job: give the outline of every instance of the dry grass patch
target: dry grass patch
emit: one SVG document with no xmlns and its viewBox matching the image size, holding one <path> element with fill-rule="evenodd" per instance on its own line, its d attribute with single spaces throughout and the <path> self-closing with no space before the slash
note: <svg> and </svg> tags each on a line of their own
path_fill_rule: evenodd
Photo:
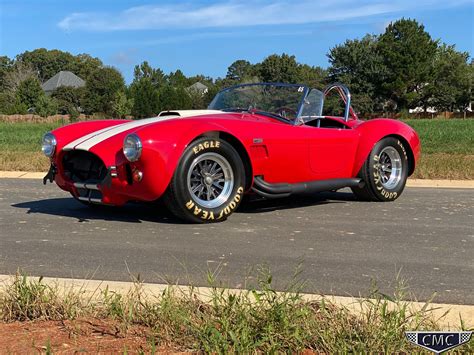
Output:
<svg viewBox="0 0 474 355">
<path fill-rule="evenodd" d="M 50 163 L 48 159 L 39 151 L 26 151 L 0 150 L 0 170 L 7 171 L 20 171 L 43 172 L 47 172 L 49 168 Z"/>
<path fill-rule="evenodd" d="M 442 179 L 465 180 L 474 180 L 474 155 L 451 154 L 441 153 L 435 154 L 422 154 L 421 158 L 412 177 L 422 179 Z"/>
<path fill-rule="evenodd" d="M 341 305 L 332 304 L 326 300 L 318 301 L 305 301 L 295 286 L 284 293 L 273 290 L 271 277 L 267 274 L 260 273 L 256 288 L 236 293 L 227 289 L 211 287 L 211 292 L 204 301 L 191 287 L 187 292 L 171 286 L 159 294 L 149 294 L 138 281 L 127 294 L 116 293 L 105 289 L 92 298 L 79 291 L 60 292 L 58 288 L 45 285 L 42 280 L 18 275 L 0 291 L 0 318 L 4 324 L 0 326 L 0 339 L 10 340 L 7 323 L 27 322 L 31 335 L 43 325 L 56 321 L 57 329 L 50 332 L 52 336 L 44 346 L 49 347 L 51 352 L 64 350 L 55 334 L 61 339 L 65 329 L 75 337 L 81 336 L 81 344 L 87 344 L 87 337 L 96 346 L 101 343 L 93 329 L 102 329 L 102 339 L 124 339 L 120 344 L 130 350 L 135 346 L 136 352 L 153 352 L 153 349 L 218 353 L 291 353 L 309 351 L 325 353 L 357 353 L 361 352 L 388 353 L 412 353 L 421 350 L 405 341 L 404 330 L 439 330 L 439 320 L 433 316 L 431 307 L 428 302 L 422 309 L 413 309 L 406 300 L 406 289 L 401 282 L 392 296 L 381 294 L 375 287 L 369 298 L 360 301 L 361 313 L 356 313 Z M 468 352 L 474 351 L 474 339 L 458 350 Z"/>
</svg>

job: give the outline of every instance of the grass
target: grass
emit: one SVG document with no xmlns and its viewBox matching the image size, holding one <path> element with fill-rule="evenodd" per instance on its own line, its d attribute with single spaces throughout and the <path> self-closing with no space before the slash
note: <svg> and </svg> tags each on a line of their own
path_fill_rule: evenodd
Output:
<svg viewBox="0 0 474 355">
<path fill-rule="evenodd" d="M 463 119 L 413 119 L 403 121 L 412 126 L 419 133 L 422 144 L 422 157 L 413 177 L 420 178 L 447 179 L 474 179 L 474 119 Z M 40 143 L 42 135 L 46 132 L 59 126 L 59 123 L 12 123 L 0 122 L 0 170 L 43 171 L 48 170 L 48 160 L 40 153 Z"/>
<path fill-rule="evenodd" d="M 436 119 L 432 120 L 426 119 L 412 119 L 403 121 L 415 129 L 421 138 L 422 146 L 422 152 L 425 154 L 435 154 L 440 153 L 466 155 L 474 155 L 474 119 Z"/>
<path fill-rule="evenodd" d="M 382 294 L 374 287 L 370 298 L 360 301 L 361 313 L 357 314 L 347 308 L 324 301 L 305 301 L 296 288 L 284 292 L 277 292 L 273 289 L 271 276 L 264 270 L 258 278 L 258 287 L 235 294 L 226 289 L 214 288 L 208 299 L 204 301 L 195 294 L 192 287 L 186 293 L 171 286 L 159 295 L 146 294 L 138 281 L 127 294 L 117 294 L 106 289 L 95 299 L 81 297 L 80 293 L 68 291 L 60 293 L 59 289 L 43 284 L 41 279 L 28 278 L 19 274 L 0 293 L 0 322 L 44 320 L 68 320 L 86 316 L 109 321 L 120 325 L 120 333 L 122 337 L 130 327 L 138 325 L 149 329 L 149 338 L 154 346 L 181 351 L 196 351 L 210 353 L 251 353 L 300 352 L 307 350 L 325 353 L 382 352 L 386 353 L 417 352 L 421 350 L 408 343 L 404 337 L 404 330 L 439 330 L 438 321 L 432 317 L 429 304 L 414 312 L 404 300 L 407 295 L 406 288 L 401 281 L 393 297 Z M 474 352 L 474 339 L 458 351 Z"/>
<path fill-rule="evenodd" d="M 413 177 L 417 178 L 446 179 L 474 179 L 474 119 L 468 119 L 464 120 L 458 119 L 437 119 L 433 120 L 423 119 L 413 119 L 403 121 L 415 129 L 418 133 L 420 137 L 422 145 L 422 157 L 416 169 Z"/>
<path fill-rule="evenodd" d="M 24 171 L 47 171 L 49 167 L 49 161 L 41 152 L 41 141 L 43 134 L 55 128 L 59 127 L 60 123 L 12 123 L 0 122 L 0 170 L 4 170 L 11 171 L 15 170 Z"/>
</svg>

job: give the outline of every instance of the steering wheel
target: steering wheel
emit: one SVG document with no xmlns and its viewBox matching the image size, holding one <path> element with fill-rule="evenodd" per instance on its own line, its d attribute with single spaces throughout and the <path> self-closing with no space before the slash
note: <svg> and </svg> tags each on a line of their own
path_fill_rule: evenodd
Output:
<svg viewBox="0 0 474 355">
<path fill-rule="evenodd" d="M 287 117 L 287 113 L 290 113 L 294 115 L 295 116 L 290 119 L 292 119 L 296 118 L 297 114 L 297 113 L 295 110 L 288 107 L 282 106 L 275 110 L 275 114 L 276 113 L 281 116 L 286 118 L 290 118 L 291 117 Z"/>
</svg>

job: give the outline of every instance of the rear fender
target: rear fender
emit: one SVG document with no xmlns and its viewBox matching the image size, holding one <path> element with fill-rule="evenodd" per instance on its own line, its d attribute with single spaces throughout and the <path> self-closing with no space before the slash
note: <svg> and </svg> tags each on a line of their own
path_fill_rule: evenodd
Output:
<svg viewBox="0 0 474 355">
<path fill-rule="evenodd" d="M 413 172 L 420 155 L 421 150 L 421 146 L 419 138 L 417 134 L 412 127 L 402 122 L 391 119 L 375 119 L 373 120 L 365 121 L 355 128 L 358 132 L 360 137 L 354 165 L 353 169 L 352 176 L 357 176 L 362 166 L 376 143 L 385 137 L 390 136 L 400 137 L 405 149 L 409 149 L 411 151 L 407 151 L 407 157 L 410 161 L 410 167 L 409 176 Z"/>
</svg>

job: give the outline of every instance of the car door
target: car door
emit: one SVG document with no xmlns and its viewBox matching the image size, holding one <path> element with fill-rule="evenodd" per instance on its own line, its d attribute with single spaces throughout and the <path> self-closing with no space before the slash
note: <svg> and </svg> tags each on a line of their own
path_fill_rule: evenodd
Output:
<svg viewBox="0 0 474 355">
<path fill-rule="evenodd" d="M 299 128 L 305 131 L 305 136 L 307 140 L 309 152 L 309 164 L 315 180 L 341 178 L 347 178 L 351 177 L 354 160 L 358 144 L 358 135 L 356 131 L 350 128 L 335 128 L 313 127 L 304 125 Z"/>
</svg>

